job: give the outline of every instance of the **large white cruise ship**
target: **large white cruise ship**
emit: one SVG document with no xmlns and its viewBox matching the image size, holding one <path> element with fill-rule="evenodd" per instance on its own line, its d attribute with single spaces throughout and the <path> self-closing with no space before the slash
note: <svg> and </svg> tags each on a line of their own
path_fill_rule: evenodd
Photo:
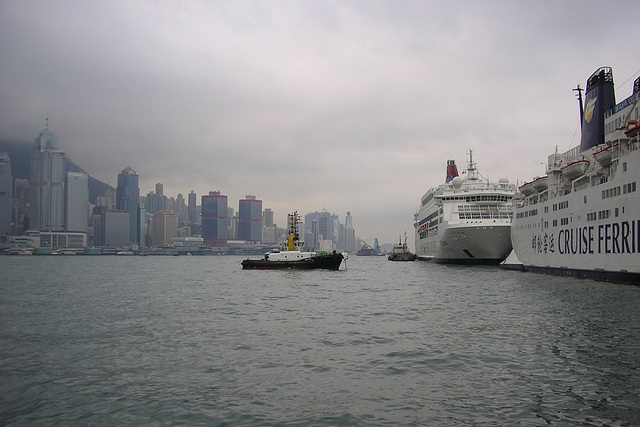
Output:
<svg viewBox="0 0 640 427">
<path fill-rule="evenodd" d="M 549 156 L 545 175 L 522 185 L 514 203 L 514 216 L 512 224 L 512 242 L 516 259 L 507 261 L 511 267 L 516 266 L 527 271 L 640 284 L 640 147 L 638 121 L 639 117 L 640 77 L 635 80 L 632 95 L 616 105 L 612 69 L 604 66 L 588 78 L 583 112 L 581 99 L 582 133 L 580 146 L 563 153 L 556 153 Z"/>
<path fill-rule="evenodd" d="M 512 200 L 517 187 L 504 178 L 494 183 L 480 177 L 473 159 L 473 152 L 470 150 L 468 166 L 464 178 L 459 176 L 454 160 L 447 160 L 447 178 L 445 183 L 428 191 L 421 199 L 421 205 L 414 217 L 416 255 L 420 260 L 431 260 L 438 263 L 467 264 L 498 264 L 511 252 L 510 232 L 512 209 Z"/>
</svg>

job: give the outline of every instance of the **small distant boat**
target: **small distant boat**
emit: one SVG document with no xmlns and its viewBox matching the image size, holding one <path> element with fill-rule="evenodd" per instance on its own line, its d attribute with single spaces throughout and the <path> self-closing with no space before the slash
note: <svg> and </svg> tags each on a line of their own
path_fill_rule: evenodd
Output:
<svg viewBox="0 0 640 427">
<path fill-rule="evenodd" d="M 297 211 L 288 215 L 289 225 L 289 237 L 288 241 L 283 243 L 282 248 L 264 254 L 264 259 L 247 259 L 242 261 L 243 269 L 255 269 L 259 270 L 282 269 L 319 269 L 338 270 L 343 260 L 348 258 L 347 253 L 337 253 L 334 250 L 333 253 L 308 251 L 304 251 L 304 241 L 299 239 L 298 226 L 300 218 Z"/>
<path fill-rule="evenodd" d="M 133 251 L 125 250 L 124 251 L 120 251 L 115 254 L 117 255 L 126 256 L 130 255 L 134 255 Z"/>
<path fill-rule="evenodd" d="M 402 244 L 402 238 L 399 239 L 399 243 L 394 245 L 392 252 L 388 257 L 388 260 L 393 261 L 414 261 L 417 259 L 417 255 L 409 251 L 406 241 L 407 239 L 405 231 L 405 240 Z"/>
</svg>

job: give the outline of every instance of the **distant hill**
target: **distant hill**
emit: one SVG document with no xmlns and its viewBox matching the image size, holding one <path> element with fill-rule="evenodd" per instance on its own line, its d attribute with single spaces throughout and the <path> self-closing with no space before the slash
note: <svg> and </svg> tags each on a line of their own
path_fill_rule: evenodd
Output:
<svg viewBox="0 0 640 427">
<path fill-rule="evenodd" d="M 10 158 L 12 174 L 13 179 L 29 179 L 30 160 L 34 147 L 34 143 L 24 142 L 12 142 L 0 141 L 0 151 L 7 152 Z M 89 176 L 88 180 L 89 194 L 89 201 L 95 204 L 98 196 L 103 196 L 108 189 L 114 191 L 113 187 L 92 177 L 79 166 L 74 163 L 67 157 L 65 160 L 65 165 L 66 171 L 87 173 Z"/>
</svg>

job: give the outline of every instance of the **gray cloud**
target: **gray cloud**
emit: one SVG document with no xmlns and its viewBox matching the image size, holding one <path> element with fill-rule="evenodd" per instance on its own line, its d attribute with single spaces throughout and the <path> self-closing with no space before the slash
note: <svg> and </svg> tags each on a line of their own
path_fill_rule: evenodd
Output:
<svg viewBox="0 0 640 427">
<path fill-rule="evenodd" d="M 117 173 L 129 164 L 139 173 L 143 194 L 162 181 L 167 194 L 220 190 L 229 196 L 231 205 L 246 194 L 255 194 L 284 221 L 285 212 L 296 209 L 302 212 L 326 209 L 343 217 L 350 210 L 360 237 L 394 242 L 402 231 L 412 232 L 412 215 L 423 192 L 443 181 L 445 160 L 453 158 L 463 167 L 467 150 L 473 147 L 480 170 L 486 177 L 525 180 L 544 172 L 541 164 L 557 145 L 562 151 L 576 144 L 577 106 L 571 90 L 600 66 L 613 66 L 618 84 L 637 75 L 640 62 L 630 54 L 633 38 L 626 29 L 635 24 L 640 5 L 633 1 L 506 2 L 502 1 L 357 1 L 335 2 L 295 1 L 232 2 L 2 1 L 0 13 L 0 138 L 33 141 L 43 128 L 46 114 L 63 150 L 92 175 L 115 186 Z M 619 98 L 630 95 L 629 83 L 620 88 Z"/>
</svg>

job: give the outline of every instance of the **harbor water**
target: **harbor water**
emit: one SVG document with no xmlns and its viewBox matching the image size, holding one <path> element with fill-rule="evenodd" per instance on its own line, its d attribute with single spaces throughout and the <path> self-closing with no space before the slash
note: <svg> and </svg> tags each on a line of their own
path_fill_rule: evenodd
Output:
<svg viewBox="0 0 640 427">
<path fill-rule="evenodd" d="M 424 262 L 389 262 L 383 257 L 351 257 L 340 271 L 242 271 L 239 256 L 30 256 L 0 257 L 0 424 L 5 425 L 456 425 L 640 425 L 640 291 L 638 287 L 501 270 L 496 267 L 443 266 Z"/>
</svg>

